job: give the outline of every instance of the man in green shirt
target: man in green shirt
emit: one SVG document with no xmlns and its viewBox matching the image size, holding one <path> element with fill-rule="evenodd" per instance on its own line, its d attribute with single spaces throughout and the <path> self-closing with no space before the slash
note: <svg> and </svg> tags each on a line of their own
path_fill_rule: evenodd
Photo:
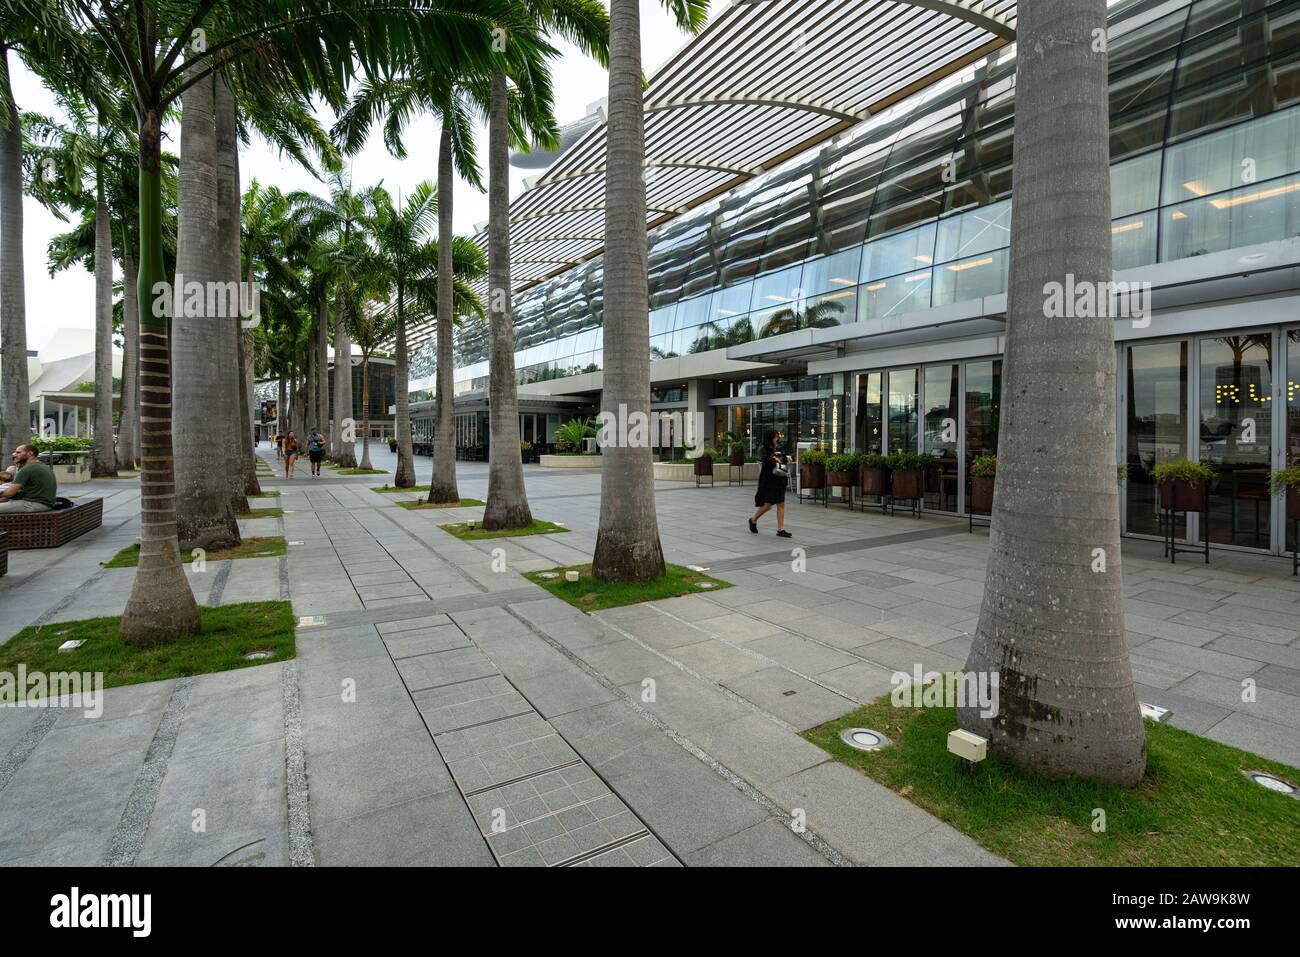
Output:
<svg viewBox="0 0 1300 957">
<path fill-rule="evenodd" d="M 39 460 L 36 449 L 29 443 L 17 447 L 12 455 L 16 470 L 12 483 L 0 493 L 0 513 L 29 512 L 39 512 L 51 510 L 54 505 L 57 492 L 57 481 L 51 468 Z"/>
</svg>

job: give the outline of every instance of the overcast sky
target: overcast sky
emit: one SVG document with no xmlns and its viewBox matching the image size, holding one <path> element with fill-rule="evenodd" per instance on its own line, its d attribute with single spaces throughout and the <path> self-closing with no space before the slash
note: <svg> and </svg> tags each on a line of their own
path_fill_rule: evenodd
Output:
<svg viewBox="0 0 1300 957">
<path fill-rule="evenodd" d="M 93 275 L 80 266 L 49 277 L 46 249 L 51 237 L 69 227 L 29 197 L 24 202 L 24 234 L 28 348 L 40 350 L 55 331 L 65 327 L 93 329 Z M 436 181 L 437 124 L 427 116 L 409 126 L 405 140 L 409 158 L 399 161 L 388 154 L 377 132 L 352 162 L 353 180 L 359 187 L 382 181 L 391 192 L 407 194 L 422 179 Z M 559 43 L 564 56 L 553 64 L 557 119 L 563 124 L 584 116 L 589 105 L 606 96 L 607 72 L 569 46 Z M 239 157 L 244 189 L 253 178 L 286 189 L 324 190 L 321 183 L 265 142 L 257 138 Z M 656 0 L 641 0 L 644 67 L 651 73 L 687 41 Z M 14 94 L 20 110 L 58 115 L 52 95 L 12 56 Z M 455 197 L 455 222 L 457 233 L 468 233 L 487 218 L 487 196 L 458 181 Z M 538 172 L 512 169 L 512 197 L 522 189 L 523 178 Z M 486 163 L 486 129 L 479 132 L 480 162 Z M 178 130 L 164 146 L 179 153 Z M 713 0 L 714 14 L 723 6 L 722 0 Z M 321 116 L 322 122 L 330 126 L 332 116 Z"/>
</svg>

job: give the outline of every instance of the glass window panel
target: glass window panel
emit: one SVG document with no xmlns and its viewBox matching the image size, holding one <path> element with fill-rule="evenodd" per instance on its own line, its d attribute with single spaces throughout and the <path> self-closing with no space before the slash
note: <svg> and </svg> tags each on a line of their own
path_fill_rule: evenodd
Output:
<svg viewBox="0 0 1300 957">
<path fill-rule="evenodd" d="M 857 297 L 857 288 L 837 291 L 808 299 L 803 321 L 804 327 L 823 328 L 851 323 L 857 321 L 858 310 Z"/>
<path fill-rule="evenodd" d="M 1166 104 L 1174 74 L 1176 59 L 1175 51 L 1171 50 L 1164 54 L 1142 61 L 1133 68 L 1117 72 L 1112 64 L 1109 92 L 1110 113 L 1114 117 L 1142 104 L 1156 101 Z"/>
<path fill-rule="evenodd" d="M 1255 64 L 1273 55 L 1294 49 L 1300 42 L 1300 9 L 1293 4 L 1278 3 L 1271 13 L 1260 13 L 1237 20 L 1230 26 L 1187 41 L 1181 49 L 1176 88 L 1181 90 L 1202 82 L 1226 75 L 1237 76 L 1244 64 Z"/>
<path fill-rule="evenodd" d="M 1006 291 L 1009 255 L 1007 250 L 998 250 L 934 268 L 934 305 L 941 305 L 998 294 Z"/>
<path fill-rule="evenodd" d="M 970 465 L 975 457 L 985 455 L 996 455 L 1000 417 L 1001 359 L 994 359 L 966 363 L 965 408 L 965 448 L 967 509 L 971 504 Z"/>
<path fill-rule="evenodd" d="M 1160 259 L 1167 261 L 1300 235 L 1300 175 L 1256 184 L 1162 210 Z"/>
<path fill-rule="evenodd" d="M 1209 493 L 1209 541 L 1263 549 L 1269 545 L 1271 498 L 1268 488 L 1271 461 L 1272 411 L 1272 335 L 1260 334 L 1203 339 L 1200 344 L 1200 460 L 1216 471 Z"/>
<path fill-rule="evenodd" d="M 954 512 L 958 509 L 958 461 L 959 365 L 954 364 L 924 368 L 923 373 L 924 430 L 923 439 L 923 452 L 932 458 L 926 472 L 924 489 L 925 507 L 930 510 Z"/>
<path fill-rule="evenodd" d="M 859 288 L 859 321 L 867 320 L 929 308 L 931 301 L 931 271 L 926 268 L 913 273 L 877 280 Z"/>
<path fill-rule="evenodd" d="M 750 307 L 754 310 L 788 307 L 798 299 L 801 293 L 801 285 L 802 265 L 761 276 L 754 280 Z"/>
<path fill-rule="evenodd" d="M 1162 156 L 1159 150 L 1126 161 L 1114 163 L 1111 167 L 1111 204 L 1112 216 L 1117 219 L 1138 212 L 1156 208 L 1160 204 L 1159 190 Z"/>
<path fill-rule="evenodd" d="M 1157 220 L 1159 216 L 1154 210 L 1140 215 L 1117 221 L 1112 226 L 1113 269 L 1117 271 L 1150 264 L 1156 261 Z"/>
<path fill-rule="evenodd" d="M 882 384 L 883 372 L 871 372 L 857 375 L 857 407 L 855 444 L 858 451 L 880 454 L 883 450 L 883 409 Z"/>
<path fill-rule="evenodd" d="M 1287 403 L 1285 460 L 1288 467 L 1300 466 L 1300 329 L 1292 329 L 1287 333 L 1288 367 L 1285 395 Z M 1295 522 L 1287 522 L 1287 549 L 1293 551 L 1297 548 L 1297 528 Z"/>
<path fill-rule="evenodd" d="M 890 370 L 888 374 L 888 438 L 887 453 L 892 454 L 905 451 L 917 452 L 918 432 L 917 370 L 913 369 L 900 370 Z"/>
<path fill-rule="evenodd" d="M 1285 108 L 1300 101 L 1300 44 L 1290 51 L 1277 56 L 1268 62 L 1255 64 L 1178 94 L 1170 116 L 1169 137 L 1171 142 Z"/>
<path fill-rule="evenodd" d="M 1180 202 L 1292 173 L 1300 167 L 1300 106 L 1169 147 L 1166 152 L 1163 197 L 1164 205 Z"/>
<path fill-rule="evenodd" d="M 749 313 L 753 292 L 753 282 L 745 282 L 738 285 L 718 290 L 714 293 L 710 306 L 710 318 L 730 323 L 735 319 Z"/>
<path fill-rule="evenodd" d="M 652 310 L 650 314 L 649 334 L 653 337 L 668 332 L 672 330 L 676 312 L 676 304 Z"/>
<path fill-rule="evenodd" d="M 861 268 L 862 252 L 861 246 L 839 253 L 812 260 L 805 264 L 801 281 L 801 286 L 807 296 L 853 288 L 858 285 Z"/>
<path fill-rule="evenodd" d="M 1112 117 L 1110 151 L 1112 161 L 1118 161 L 1133 155 L 1146 152 L 1164 144 L 1169 115 L 1167 101 L 1156 101 L 1130 111 L 1119 117 Z"/>
<path fill-rule="evenodd" d="M 900 274 L 912 270 L 924 269 L 932 263 L 934 253 L 936 225 L 932 223 L 923 227 L 872 241 L 865 248 L 861 278 L 863 282 Z"/>
<path fill-rule="evenodd" d="M 1166 531 L 1158 494 L 1151 472 L 1157 466 L 1185 457 L 1187 452 L 1188 374 L 1188 342 L 1138 344 L 1127 349 L 1127 531 L 1139 534 L 1164 535 Z M 1181 515 L 1176 519 L 1175 534 L 1177 538 L 1186 538 L 1185 520 Z"/>
<path fill-rule="evenodd" d="M 1009 200 L 939 221 L 934 258 L 941 263 L 1009 246 L 1011 215 L 1011 204 Z"/>
</svg>

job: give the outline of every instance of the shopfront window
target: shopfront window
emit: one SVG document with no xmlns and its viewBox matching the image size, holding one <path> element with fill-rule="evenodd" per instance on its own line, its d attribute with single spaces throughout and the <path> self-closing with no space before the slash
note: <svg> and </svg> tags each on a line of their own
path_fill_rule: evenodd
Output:
<svg viewBox="0 0 1300 957">
<path fill-rule="evenodd" d="M 1288 467 L 1300 466 L 1300 329 L 1294 329 L 1287 332 L 1288 369 L 1285 393 L 1287 405 L 1286 420 L 1286 440 L 1285 459 Z M 1287 522 L 1286 538 L 1288 551 L 1297 548 L 1295 522 Z"/>
<path fill-rule="evenodd" d="M 918 412 L 917 373 L 915 369 L 891 370 L 888 374 L 888 453 L 892 454 L 904 451 L 916 452 L 918 440 Z"/>
<path fill-rule="evenodd" d="M 925 368 L 923 372 L 924 430 L 923 451 L 932 458 L 925 478 L 925 509 L 930 510 L 956 512 L 958 508 L 958 476 L 959 365 L 953 364 Z"/>
<path fill-rule="evenodd" d="M 883 431 L 882 372 L 871 372 L 857 375 L 857 408 L 855 446 L 857 451 L 880 454 L 883 450 Z"/>
<path fill-rule="evenodd" d="M 1135 345 L 1128 350 L 1126 375 L 1127 407 L 1127 532 L 1162 536 L 1166 533 L 1157 490 L 1151 474 L 1155 467 L 1187 456 L 1188 370 L 1189 344 L 1184 342 Z M 1176 519 L 1175 538 L 1186 538 L 1185 519 L 1181 515 Z"/>
<path fill-rule="evenodd" d="M 966 363 L 965 402 L 966 488 L 968 508 L 971 500 L 969 473 L 970 464 L 976 456 L 996 455 L 997 451 L 1000 416 L 1000 398 L 1002 359 L 993 359 Z"/>
<path fill-rule="evenodd" d="M 1268 547 L 1271 500 L 1268 487 L 1272 443 L 1272 336 L 1266 333 L 1205 339 L 1200 342 L 1200 459 L 1216 471 L 1209 497 L 1210 542 L 1257 548 Z"/>
</svg>

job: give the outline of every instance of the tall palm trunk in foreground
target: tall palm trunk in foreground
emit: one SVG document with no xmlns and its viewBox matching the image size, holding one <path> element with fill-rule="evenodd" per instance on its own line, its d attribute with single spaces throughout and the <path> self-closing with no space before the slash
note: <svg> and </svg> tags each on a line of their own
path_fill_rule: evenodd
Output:
<svg viewBox="0 0 1300 957">
<path fill-rule="evenodd" d="M 488 493 L 482 527 L 491 530 L 529 526 L 532 517 L 527 498 L 521 457 L 517 389 L 514 360 L 509 246 L 508 119 L 508 88 L 505 74 L 498 72 L 492 77 L 489 130 L 489 314 L 491 355 L 489 373 L 490 452 Z"/>
<path fill-rule="evenodd" d="M 334 346 L 335 406 L 332 431 L 336 437 L 333 443 L 335 448 L 333 459 L 340 467 L 355 468 L 357 464 L 355 453 L 355 424 L 353 418 L 352 367 L 351 338 L 342 314 L 343 309 L 335 309 L 334 326 Z M 349 432 L 353 432 L 353 438 L 347 438 Z"/>
<path fill-rule="evenodd" d="M 628 422 L 639 413 L 648 417 L 650 407 L 648 301 L 644 125 L 638 0 L 611 0 L 609 94 L 605 212 L 606 230 L 602 412 L 604 422 Z M 665 568 L 657 524 L 652 460 L 647 424 L 645 441 L 614 441 L 602 449 L 601 510 L 592 573 L 602 581 L 645 581 L 663 576 Z"/>
<path fill-rule="evenodd" d="M 316 418 L 323 438 L 332 435 L 329 406 L 328 355 L 328 337 L 329 313 L 326 305 L 323 301 L 320 306 L 316 337 L 317 375 L 318 377 Z"/>
<path fill-rule="evenodd" d="M 399 281 L 397 292 L 397 314 L 395 330 L 396 345 L 395 354 L 395 434 L 398 458 L 394 479 L 395 487 L 409 488 L 417 484 L 413 461 L 413 446 L 409 410 L 409 360 L 404 307 L 404 288 Z"/>
<path fill-rule="evenodd" d="M 93 418 L 92 477 L 109 477 L 117 474 L 112 423 L 112 275 L 113 257 L 110 212 L 104 196 L 102 161 L 97 167 L 95 231 L 95 384 Z"/>
<path fill-rule="evenodd" d="M 243 399 L 240 351 L 242 297 L 236 292 L 234 308 L 211 319 L 221 330 L 222 348 L 215 371 L 222 386 L 225 445 L 231 466 L 224 468 L 233 511 L 237 513 L 249 511 L 248 487 L 256 482 L 252 450 L 248 437 L 248 418 Z M 241 193 L 238 162 L 237 116 L 234 98 L 223 77 L 218 74 L 213 77 L 217 179 L 217 237 L 221 282 L 234 284 L 236 290 L 242 274 L 241 251 Z"/>
<path fill-rule="evenodd" d="M 369 381 L 369 353 L 364 353 L 362 359 L 362 377 L 361 381 L 362 395 L 362 441 L 363 455 L 359 468 L 364 469 L 373 469 L 370 457 Z"/>
<path fill-rule="evenodd" d="M 135 284 L 138 278 L 130 230 L 123 227 L 123 354 L 118 439 L 116 460 L 128 467 L 134 468 L 137 462 L 136 447 L 138 440 L 138 364 L 139 332 Z"/>
<path fill-rule="evenodd" d="M 23 239 L 22 132 L 20 115 L 12 94 L 10 82 L 8 47 L 0 46 L 0 105 L 6 114 L 5 122 L 0 123 L 0 462 L 7 466 L 15 447 L 28 441 L 30 434 L 29 391 L 25 304 Z"/>
<path fill-rule="evenodd" d="M 1011 261 L 998 468 L 986 585 L 978 628 L 966 667 L 967 673 L 999 673 L 998 714 L 982 719 L 978 707 L 958 709 L 959 725 L 989 738 L 991 750 L 1012 762 L 1053 776 L 1078 775 L 1131 787 L 1145 771 L 1145 736 L 1127 652 L 1121 596 L 1119 488 L 1116 482 L 1114 325 L 1105 306 L 1078 318 L 1049 318 L 1045 300 L 1072 275 L 1075 287 L 1105 291 L 1112 276 L 1107 55 L 1094 40 L 1094 31 L 1106 27 L 1106 0 L 1039 0 L 1019 7 Z"/>
<path fill-rule="evenodd" d="M 452 136 L 444 120 L 440 138 L 438 162 L 438 235 L 439 251 L 437 285 L 436 350 L 436 382 L 437 422 L 434 435 L 431 482 L 427 500 L 432 503 L 452 503 L 460 501 L 456 478 L 455 437 L 453 426 L 454 352 L 452 343 L 454 306 L 453 273 L 453 249 L 454 233 L 453 216 L 454 162 L 452 150 Z"/>
<path fill-rule="evenodd" d="M 228 480 L 231 423 L 225 412 L 230 392 L 221 372 L 226 357 L 227 321 L 209 313 L 207 291 L 225 279 L 221 266 L 225 259 L 218 226 L 217 152 L 212 80 L 198 82 L 182 95 L 181 151 L 178 190 L 176 307 L 173 324 L 174 442 L 178 452 L 176 460 L 177 532 L 183 549 L 229 547 L 240 541 Z M 189 301 L 191 291 L 202 292 L 202 305 Z"/>
<path fill-rule="evenodd" d="M 154 284 L 165 282 L 161 209 L 161 112 L 155 108 L 144 111 L 140 121 L 140 224 L 141 259 L 138 290 L 140 338 L 139 386 L 141 414 L 141 542 L 138 567 L 120 626 L 122 641 L 140 646 L 157 643 L 200 631 L 199 609 L 181 566 L 177 535 L 172 429 L 171 387 L 167 309 L 160 318 L 152 314 Z"/>
</svg>

